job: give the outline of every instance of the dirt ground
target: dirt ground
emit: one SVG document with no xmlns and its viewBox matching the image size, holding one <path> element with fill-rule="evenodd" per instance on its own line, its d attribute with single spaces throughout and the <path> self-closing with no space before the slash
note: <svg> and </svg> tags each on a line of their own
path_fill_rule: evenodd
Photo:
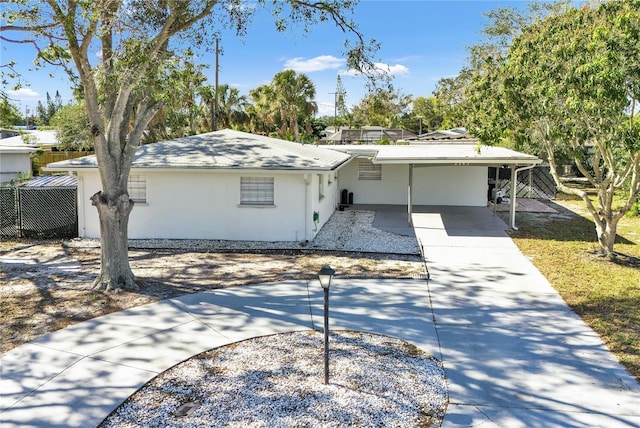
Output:
<svg viewBox="0 0 640 428">
<path fill-rule="evenodd" d="M 0 353 L 6 352 L 39 336 L 75 323 L 117 311 L 184 294 L 225 287 L 295 279 L 312 279 L 325 263 L 337 270 L 337 277 L 381 277 L 386 278 L 415 277 L 426 274 L 424 263 L 416 256 L 336 252 L 301 251 L 227 252 L 202 252 L 179 250 L 143 250 L 131 249 L 129 253 L 130 264 L 140 286 L 137 292 L 108 292 L 91 290 L 91 282 L 99 271 L 100 248 L 68 248 L 59 241 L 21 241 L 0 241 Z"/>
</svg>

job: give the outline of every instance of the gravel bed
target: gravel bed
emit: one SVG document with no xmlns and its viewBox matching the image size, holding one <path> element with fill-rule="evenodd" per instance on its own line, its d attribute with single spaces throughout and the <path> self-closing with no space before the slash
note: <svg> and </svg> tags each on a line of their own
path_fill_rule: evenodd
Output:
<svg viewBox="0 0 640 428">
<path fill-rule="evenodd" d="M 405 254 L 419 254 L 419 247 L 415 237 L 404 236 L 381 230 L 372 225 L 376 215 L 376 211 L 354 210 L 347 210 L 343 211 L 335 211 L 331 218 L 323 227 L 309 246 L 319 249 L 330 249 L 348 251 Z"/>
<path fill-rule="evenodd" d="M 181 249 L 199 251 L 295 250 L 307 249 L 379 253 L 420 255 L 419 248 L 415 238 L 399 235 L 376 228 L 372 224 L 375 217 L 375 211 L 354 210 L 335 211 L 311 242 L 269 241 L 187 240 L 156 239 L 142 240 L 130 240 L 130 247 L 140 249 Z M 65 243 L 66 246 L 75 248 L 90 247 L 99 247 L 100 241 L 93 239 L 73 239 Z"/>
<path fill-rule="evenodd" d="M 323 384 L 323 335 L 317 332 L 305 331 L 251 339 L 200 354 L 159 375 L 133 395 L 101 423 L 100 428 L 131 427 L 191 427 L 214 426 L 237 427 L 418 427 L 441 426 L 448 400 L 444 371 L 439 361 L 409 343 L 385 336 L 356 332 L 330 332 L 330 385 Z"/>
</svg>

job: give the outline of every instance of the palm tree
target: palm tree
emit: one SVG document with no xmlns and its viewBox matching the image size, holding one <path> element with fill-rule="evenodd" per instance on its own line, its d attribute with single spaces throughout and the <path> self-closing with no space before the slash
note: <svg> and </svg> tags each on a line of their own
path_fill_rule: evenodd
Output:
<svg viewBox="0 0 640 428">
<path fill-rule="evenodd" d="M 253 102 L 247 109 L 249 120 L 249 127 L 251 132 L 266 135 L 270 134 L 276 125 L 276 114 L 277 108 L 275 95 L 270 85 L 262 85 L 250 91 L 249 95 Z"/>
<path fill-rule="evenodd" d="M 315 87 L 312 81 L 304 74 L 297 74 L 292 70 L 286 70 L 275 75 L 270 86 L 275 96 L 275 100 L 278 107 L 280 119 L 280 131 L 282 135 L 286 135 L 287 131 L 292 132 L 295 141 L 300 142 L 300 134 L 299 123 L 302 122 L 308 132 L 311 132 L 311 117 L 318 111 L 317 104 L 314 100 L 316 92 Z"/>
<path fill-rule="evenodd" d="M 231 87 L 227 84 L 224 84 L 219 86 L 219 93 L 218 97 L 219 107 L 218 112 L 219 118 L 224 128 L 230 128 L 234 125 L 238 125 L 244 123 L 246 116 L 245 112 L 248 104 L 247 96 L 241 95 L 238 89 Z"/>
<path fill-rule="evenodd" d="M 248 104 L 248 100 L 246 96 L 240 94 L 239 89 L 231 87 L 227 84 L 222 84 L 218 86 L 218 96 L 217 123 L 223 128 L 230 128 L 241 125 L 247 121 L 247 115 L 246 111 Z M 211 110 L 213 108 L 215 100 L 215 87 L 208 85 L 204 85 L 199 88 L 198 92 L 205 107 L 209 112 L 209 119 L 213 116 Z"/>
</svg>

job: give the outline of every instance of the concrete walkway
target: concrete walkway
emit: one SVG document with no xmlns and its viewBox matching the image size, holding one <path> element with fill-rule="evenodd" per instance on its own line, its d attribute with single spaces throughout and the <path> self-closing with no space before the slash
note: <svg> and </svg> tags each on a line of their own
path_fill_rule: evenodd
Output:
<svg viewBox="0 0 640 428">
<path fill-rule="evenodd" d="M 283 332 L 321 328 L 323 323 L 323 292 L 317 281 L 292 281 L 288 282 L 238 287 L 189 295 L 119 312 L 81 323 L 47 335 L 2 355 L 2 376 L 0 380 L 0 427 L 90 427 L 98 424 L 117 406 L 154 376 L 202 351 L 253 337 Z M 331 328 L 369 331 L 398 337 L 416 344 L 429 352 L 439 356 L 437 337 L 430 310 L 427 283 L 421 280 L 400 281 L 348 280 L 334 279 L 331 290 Z"/>
<path fill-rule="evenodd" d="M 335 279 L 331 289 L 331 328 L 368 331 L 394 336 L 411 342 L 443 360 L 449 384 L 450 403 L 444 423 L 446 427 L 472 426 L 495 427 L 636 427 L 640 426 L 640 386 L 618 363 L 595 334 L 566 305 L 541 274 L 527 261 L 504 232 L 504 223 L 484 208 L 415 213 L 413 217 L 415 232 L 423 244 L 432 280 L 357 280 Z M 0 427 L 93 427 L 132 393 L 157 374 L 202 351 L 252 337 L 322 327 L 322 292 L 317 282 L 293 281 L 232 288 L 190 295 L 115 313 L 51 333 L 1 356 L 0 401 Z"/>
</svg>

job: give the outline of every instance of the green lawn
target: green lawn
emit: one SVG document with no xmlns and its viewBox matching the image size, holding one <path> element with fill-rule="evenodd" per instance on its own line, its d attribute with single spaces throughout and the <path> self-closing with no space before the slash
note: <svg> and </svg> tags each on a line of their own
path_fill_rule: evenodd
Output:
<svg viewBox="0 0 640 428">
<path fill-rule="evenodd" d="M 635 377 L 640 381 L 640 217 L 626 217 L 620 221 L 615 251 L 624 254 L 620 263 L 611 262 L 597 255 L 598 247 L 595 232 L 595 227 L 583 201 L 560 196 L 558 200 L 550 204 L 558 210 L 558 214 L 518 213 L 517 222 L 519 230 L 509 233 L 524 254 L 528 256 L 577 314 L 600 335 L 611 350 Z"/>
</svg>

